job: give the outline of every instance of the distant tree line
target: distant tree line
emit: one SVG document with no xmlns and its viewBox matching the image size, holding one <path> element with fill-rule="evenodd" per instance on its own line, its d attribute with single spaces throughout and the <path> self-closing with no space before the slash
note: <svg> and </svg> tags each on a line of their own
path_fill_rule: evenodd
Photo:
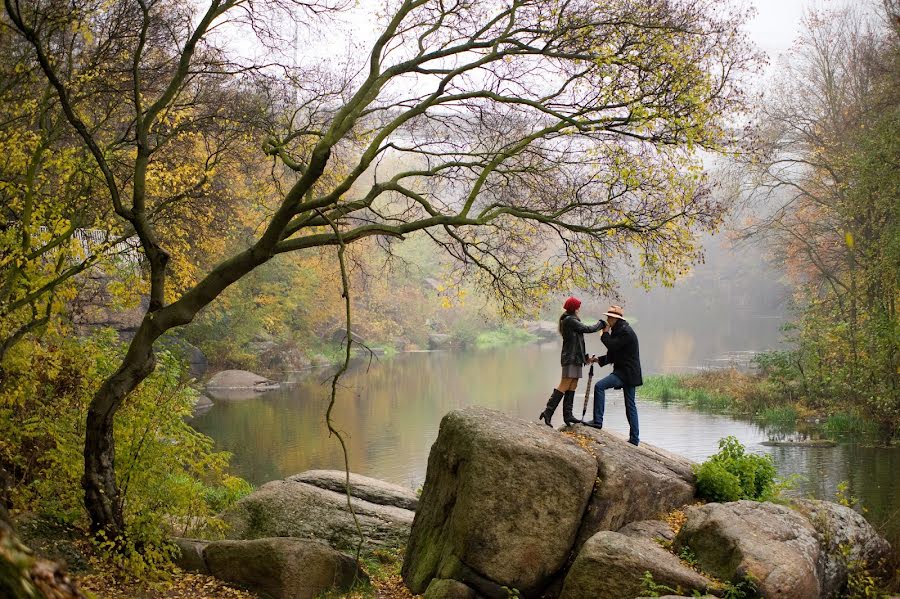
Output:
<svg viewBox="0 0 900 599">
<path fill-rule="evenodd" d="M 798 397 L 817 408 L 852 412 L 878 424 L 882 437 L 888 441 L 900 432 L 900 322 L 897 310 L 900 267 L 900 3 L 891 0 L 808 14 L 804 21 L 804 31 L 757 117 L 752 146 L 741 161 L 741 192 L 746 194 L 750 222 L 743 234 L 764 240 L 790 280 L 794 290 L 796 318 L 788 329 L 795 348 L 767 364 L 767 368 L 780 383 L 786 397 Z"/>
</svg>

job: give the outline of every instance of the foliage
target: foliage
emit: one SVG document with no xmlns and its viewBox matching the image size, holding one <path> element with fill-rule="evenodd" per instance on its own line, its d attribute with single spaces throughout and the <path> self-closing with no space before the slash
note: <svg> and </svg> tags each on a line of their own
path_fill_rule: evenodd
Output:
<svg viewBox="0 0 900 599">
<path fill-rule="evenodd" d="M 898 276 L 900 269 L 900 170 L 896 167 L 900 154 L 900 38 L 896 3 L 873 3 L 871 7 L 851 5 L 825 12 L 809 12 L 789 64 L 783 69 L 777 90 L 761 111 L 755 137 L 758 147 L 747 155 L 748 163 L 741 165 L 747 179 L 742 190 L 751 196 L 752 223 L 744 234 L 763 237 L 793 284 L 796 317 L 787 332 L 794 350 L 765 358 L 761 364 L 779 390 L 815 409 L 855 413 L 876 424 L 883 441 L 888 442 L 900 431 L 900 319 L 897 312 Z"/>
<path fill-rule="evenodd" d="M 170 556 L 167 540 L 170 534 L 217 535 L 223 526 L 214 514 L 250 491 L 248 483 L 226 473 L 229 454 L 213 451 L 212 441 L 185 423 L 197 394 L 184 384 L 182 368 L 174 357 L 164 352 L 160 356 L 160 366 L 135 392 L 134 401 L 124 408 L 114 430 L 117 447 L 117 473 L 127 528 L 127 541 L 132 550 L 117 558 L 135 573 L 164 564 Z M 23 342 L 12 351 L 8 361 L 8 377 L 0 391 L 0 464 L 16 478 L 10 497 L 16 509 L 37 512 L 68 523 L 86 526 L 86 515 L 80 490 L 84 460 L 82 451 L 86 412 L 94 391 L 121 359 L 122 347 L 112 331 L 104 331 L 92 337 L 79 339 L 68 336 L 49 336 L 43 343 Z"/>
<path fill-rule="evenodd" d="M 513 327 L 507 325 L 496 330 L 479 334 L 475 341 L 475 345 L 479 348 L 489 348 L 510 345 L 529 343 L 535 340 L 535 336 L 521 329 Z"/>
<path fill-rule="evenodd" d="M 642 391 L 645 396 L 663 401 L 674 401 L 687 404 L 702 410 L 721 411 L 727 410 L 736 413 L 755 413 L 760 407 L 768 404 L 770 400 L 759 387 L 759 382 L 750 375 L 744 374 L 732 369 L 700 372 L 694 375 L 653 375 L 646 378 Z"/>
<path fill-rule="evenodd" d="M 726 153 L 735 145 L 727 124 L 745 105 L 738 74 L 758 64 L 740 28 L 746 14 L 708 2 L 618 2 L 523 0 L 511 3 L 398 3 L 379 19 L 379 38 L 365 55 L 278 65 L 286 30 L 305 28 L 332 33 L 330 14 L 347 3 L 322 0 L 253 3 L 219 0 L 207 4 L 76 0 L 67 4 L 5 2 L 4 26 L 16 55 L 66 117 L 71 146 L 89 158 L 96 171 L 94 200 L 119 230 L 135 233 L 142 257 L 146 309 L 123 360 L 93 397 L 85 434 L 85 496 L 94 526 L 120 535 L 124 525 L 117 506 L 114 446 L 107 443 L 118 411 L 154 366 L 153 344 L 168 331 L 188 324 L 229 287 L 279 254 L 378 243 L 385 247 L 420 231 L 456 264 L 449 277 L 490 292 L 503 312 L 515 311 L 562 287 L 612 291 L 612 260 L 632 264 L 641 282 L 669 284 L 701 258 L 697 234 L 718 228 L 726 206 L 711 196 L 701 152 Z M 259 40 L 260 62 L 231 54 L 215 39 L 222 22 Z"/>
<path fill-rule="evenodd" d="M 872 422 L 853 413 L 839 412 L 834 414 L 829 415 L 823 427 L 828 434 L 833 437 L 844 436 L 852 436 L 856 437 L 865 436 L 870 436 L 875 427 Z"/>
<path fill-rule="evenodd" d="M 795 429 L 798 416 L 797 410 L 792 404 L 778 407 L 767 408 L 758 414 L 757 418 L 761 422 L 771 428 L 787 431 L 791 431 Z"/>
<path fill-rule="evenodd" d="M 684 546 L 679 553 L 678 557 L 690 567 L 693 569 L 697 569 L 699 567 L 699 563 L 695 553 L 688 546 Z"/>
<path fill-rule="evenodd" d="M 647 571 L 644 571 L 641 582 L 642 595 L 650 597 L 659 597 L 663 594 L 679 594 L 682 592 L 678 589 L 674 589 L 665 585 L 656 583 L 651 572 Z"/>
<path fill-rule="evenodd" d="M 701 464 L 693 467 L 697 478 L 697 491 L 699 496 L 710 501 L 726 502 L 747 499 L 761 501 L 769 499 L 774 493 L 776 472 L 772 457 L 768 455 L 762 456 L 746 453 L 744 447 L 736 438 L 729 436 L 719 441 L 719 452 Z"/>
</svg>

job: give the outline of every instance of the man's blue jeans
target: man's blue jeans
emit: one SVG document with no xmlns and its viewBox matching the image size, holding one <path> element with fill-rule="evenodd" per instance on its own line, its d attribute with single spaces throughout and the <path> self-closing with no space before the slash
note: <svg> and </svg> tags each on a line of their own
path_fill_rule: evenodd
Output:
<svg viewBox="0 0 900 599">
<path fill-rule="evenodd" d="M 626 416 L 630 427 L 629 442 L 635 445 L 639 445 L 639 428 L 636 404 L 636 387 L 624 385 L 620 378 L 613 373 L 599 380 L 594 386 L 593 421 L 602 426 L 605 408 L 605 390 L 619 387 L 623 389 L 625 401 Z"/>
</svg>

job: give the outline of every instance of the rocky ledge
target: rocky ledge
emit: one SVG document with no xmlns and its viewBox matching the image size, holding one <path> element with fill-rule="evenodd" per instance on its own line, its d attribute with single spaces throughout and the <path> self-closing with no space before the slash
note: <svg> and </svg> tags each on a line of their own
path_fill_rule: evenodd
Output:
<svg viewBox="0 0 900 599">
<path fill-rule="evenodd" d="M 798 500 L 789 505 L 750 501 L 698 504 L 691 461 L 646 444 L 636 448 L 615 434 L 578 425 L 558 430 L 478 407 L 451 412 L 445 416 L 429 456 L 425 483 L 420 499 L 409 489 L 353 474 L 350 478 L 352 503 L 366 538 L 363 550 L 406 548 L 402 574 L 407 587 L 428 599 L 526 597 L 620 599 L 668 591 L 681 596 L 727 596 L 752 584 L 755 595 L 773 599 L 812 599 L 841 596 L 850 575 L 865 567 L 877 571 L 891 549 L 860 514 L 846 507 L 822 501 Z M 350 559 L 359 541 L 345 493 L 346 474 L 335 471 L 310 471 L 266 484 L 220 515 L 229 526 L 228 541 L 209 542 L 180 539 L 181 565 L 249 586 L 275 597 L 312 597 L 328 588 L 345 589 L 359 573 Z"/>
<path fill-rule="evenodd" d="M 758 594 L 771 599 L 813 599 L 838 596 L 847 586 L 848 573 L 865 565 L 877 569 L 891 548 L 864 519 L 850 508 L 827 502 L 799 500 L 790 505 L 748 501 L 696 505 L 692 462 L 649 445 L 633 447 L 618 435 L 578 425 L 557 431 L 480 407 L 447 413 L 430 454 L 425 484 L 412 527 L 402 574 L 409 589 L 430 599 L 467 596 L 506 599 L 513 588 L 522 597 L 618 599 L 646 595 L 648 582 L 686 596 L 699 595 L 723 596 L 740 586 L 754 585 Z M 674 529 L 661 519 L 678 508 L 684 524 Z"/>
</svg>

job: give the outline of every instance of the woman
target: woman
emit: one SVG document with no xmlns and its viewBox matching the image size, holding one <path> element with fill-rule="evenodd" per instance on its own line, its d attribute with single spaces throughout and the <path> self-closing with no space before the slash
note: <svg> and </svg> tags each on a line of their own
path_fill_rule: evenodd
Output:
<svg viewBox="0 0 900 599">
<path fill-rule="evenodd" d="M 572 414 L 575 392 L 578 383 L 578 379 L 582 377 L 582 369 L 587 360 L 583 334 L 588 333 L 593 333 L 606 327 L 606 323 L 602 320 L 593 326 L 584 325 L 577 316 L 582 302 L 574 297 L 569 297 L 563 305 L 565 311 L 559 318 L 559 331 L 563 339 L 563 343 L 561 355 L 562 377 L 559 385 L 554 389 L 545 409 L 539 417 L 546 424 L 552 427 L 551 420 L 555 410 L 561 399 L 565 397 L 563 405 L 563 415 L 565 424 L 569 425 L 580 422 Z"/>
</svg>

